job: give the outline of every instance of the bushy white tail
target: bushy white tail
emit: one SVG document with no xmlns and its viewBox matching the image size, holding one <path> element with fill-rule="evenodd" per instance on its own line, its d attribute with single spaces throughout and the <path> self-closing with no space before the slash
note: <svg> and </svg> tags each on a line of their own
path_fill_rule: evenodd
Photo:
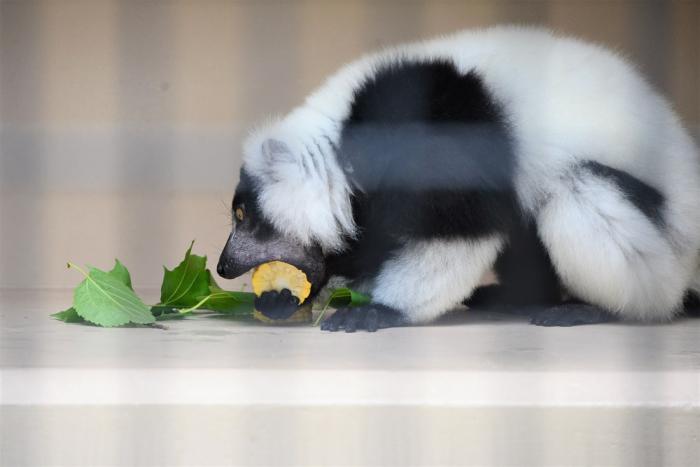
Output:
<svg viewBox="0 0 700 467">
<path fill-rule="evenodd" d="M 581 299 L 604 308 L 623 317 L 648 321 L 668 319 L 679 311 L 688 282 L 688 264 L 683 265 L 667 240 L 646 216 L 634 206 L 610 182 L 590 176 L 581 176 L 561 185 L 538 215 L 538 227 L 541 238 L 547 247 L 557 272 L 568 289 Z M 700 279 L 696 284 L 700 287 Z"/>
</svg>

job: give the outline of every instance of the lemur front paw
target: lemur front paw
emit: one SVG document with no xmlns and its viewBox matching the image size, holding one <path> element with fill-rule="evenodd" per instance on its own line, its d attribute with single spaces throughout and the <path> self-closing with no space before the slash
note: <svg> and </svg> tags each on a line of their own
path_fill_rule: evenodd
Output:
<svg viewBox="0 0 700 467">
<path fill-rule="evenodd" d="M 321 330 L 335 332 L 342 328 L 349 333 L 364 329 L 369 332 L 373 332 L 379 329 L 403 326 L 409 323 L 406 317 L 400 312 L 384 305 L 374 304 L 370 304 L 356 307 L 348 307 L 340 308 L 330 317 L 324 320 L 321 326 Z"/>
<path fill-rule="evenodd" d="M 602 309 L 592 305 L 577 303 L 569 303 L 536 311 L 531 317 L 530 323 L 540 326 L 555 327 L 553 326 L 563 327 L 610 322 L 619 320 L 616 316 Z"/>
<path fill-rule="evenodd" d="M 279 292 L 275 291 L 269 291 L 263 292 L 260 296 L 255 298 L 254 305 L 255 309 L 259 311 L 268 318 L 278 320 L 283 320 L 292 316 L 299 306 L 299 299 L 293 295 L 287 288 Z"/>
</svg>

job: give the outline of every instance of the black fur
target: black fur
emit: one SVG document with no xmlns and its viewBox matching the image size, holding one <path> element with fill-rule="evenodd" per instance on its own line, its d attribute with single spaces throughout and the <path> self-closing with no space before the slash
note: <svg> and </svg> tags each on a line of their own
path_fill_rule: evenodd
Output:
<svg viewBox="0 0 700 467">
<path fill-rule="evenodd" d="M 684 299 L 684 311 L 687 316 L 700 317 L 700 296 L 696 293 L 692 291 L 688 291 Z"/>
<path fill-rule="evenodd" d="M 259 182 L 253 177 L 249 175 L 245 169 L 241 169 L 239 182 L 235 192 L 232 204 L 232 211 L 234 214 L 237 208 L 243 208 L 245 215 L 243 225 L 238 226 L 238 228 L 249 228 L 252 230 L 251 234 L 257 239 L 261 241 L 267 240 L 277 235 L 273 226 L 263 215 L 258 202 L 259 188 Z"/>
<path fill-rule="evenodd" d="M 351 242 L 349 252 L 329 259 L 333 272 L 354 278 L 374 275 L 382 263 L 407 239 L 425 239 L 476 238 L 510 230 L 517 213 L 513 183 L 514 157 L 506 121 L 500 109 L 475 72 L 461 73 L 449 61 L 431 61 L 420 63 L 387 63 L 356 91 L 350 114 L 344 124 L 338 151 L 340 162 L 355 189 L 354 214 L 359 233 L 358 241 Z"/>
<path fill-rule="evenodd" d="M 471 308 L 487 308 L 509 306 L 553 305 L 561 302 L 562 294 L 562 286 L 547 252 L 538 235 L 534 224 L 530 222 L 525 225 L 521 223 L 516 224 L 509 234 L 509 243 L 496 261 L 494 268 L 499 284 L 480 288 L 464 303 Z"/>
<path fill-rule="evenodd" d="M 664 197 L 659 191 L 626 172 L 619 170 L 613 168 L 597 162 L 588 160 L 580 164 L 580 167 L 597 176 L 608 180 L 615 184 L 618 188 L 626 197 L 633 204 L 651 221 L 658 227 L 663 227 L 664 223 L 663 214 L 663 209 L 665 201 Z"/>
</svg>

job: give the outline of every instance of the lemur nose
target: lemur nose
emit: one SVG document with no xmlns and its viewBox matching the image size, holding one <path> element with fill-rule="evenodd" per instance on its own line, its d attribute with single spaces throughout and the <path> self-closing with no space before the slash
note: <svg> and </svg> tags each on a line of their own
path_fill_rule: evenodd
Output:
<svg viewBox="0 0 700 467">
<path fill-rule="evenodd" d="M 218 261 L 220 262 L 217 265 L 217 273 L 220 275 L 218 276 L 224 277 L 225 273 L 225 267 L 222 261 Z"/>
</svg>

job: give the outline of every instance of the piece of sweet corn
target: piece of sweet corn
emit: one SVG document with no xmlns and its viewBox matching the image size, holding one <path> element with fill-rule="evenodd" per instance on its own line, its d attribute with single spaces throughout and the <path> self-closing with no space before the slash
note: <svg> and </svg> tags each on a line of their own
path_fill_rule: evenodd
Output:
<svg viewBox="0 0 700 467">
<path fill-rule="evenodd" d="M 253 292 L 258 296 L 267 291 L 281 291 L 286 288 L 299 300 L 299 305 L 303 304 L 310 294 L 311 290 L 311 285 L 303 271 L 287 263 L 279 261 L 272 261 L 259 266 L 253 271 L 252 280 L 252 284 Z M 254 317 L 259 321 L 272 324 L 281 324 L 304 323 L 311 321 L 312 317 L 311 303 L 310 302 L 302 306 L 291 316 L 284 320 L 274 320 L 267 317 L 257 310 L 254 311 Z"/>
</svg>

